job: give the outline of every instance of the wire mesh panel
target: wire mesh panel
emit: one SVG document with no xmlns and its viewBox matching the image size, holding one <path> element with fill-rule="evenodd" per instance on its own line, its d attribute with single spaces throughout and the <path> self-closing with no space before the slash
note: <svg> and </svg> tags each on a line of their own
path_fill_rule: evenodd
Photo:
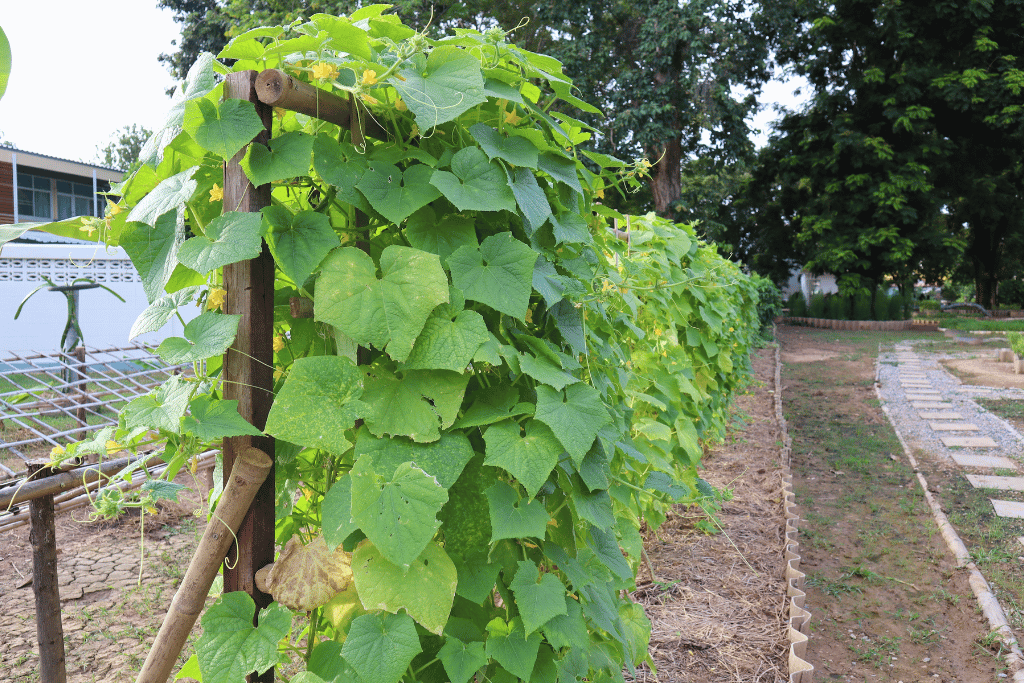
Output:
<svg viewBox="0 0 1024 683">
<path fill-rule="evenodd" d="M 27 460 L 48 456 L 52 448 L 84 439 L 92 432 L 117 423 L 119 410 L 129 401 L 152 390 L 174 374 L 192 374 L 191 364 L 169 366 L 157 356 L 153 347 L 142 345 L 104 349 L 80 348 L 71 353 L 27 354 L 10 354 L 0 360 L 0 481 L 24 474 Z"/>
</svg>

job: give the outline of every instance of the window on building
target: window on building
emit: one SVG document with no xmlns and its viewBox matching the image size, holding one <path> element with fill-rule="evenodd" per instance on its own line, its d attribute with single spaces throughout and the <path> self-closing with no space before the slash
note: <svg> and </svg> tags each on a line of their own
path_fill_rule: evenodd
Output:
<svg viewBox="0 0 1024 683">
<path fill-rule="evenodd" d="M 59 180 L 56 182 L 57 192 L 57 220 L 63 220 L 77 216 L 88 216 L 93 214 L 93 198 L 92 185 Z"/>
<path fill-rule="evenodd" d="M 49 178 L 18 172 L 18 211 L 20 220 L 52 220 L 51 193 L 51 182 Z"/>
</svg>

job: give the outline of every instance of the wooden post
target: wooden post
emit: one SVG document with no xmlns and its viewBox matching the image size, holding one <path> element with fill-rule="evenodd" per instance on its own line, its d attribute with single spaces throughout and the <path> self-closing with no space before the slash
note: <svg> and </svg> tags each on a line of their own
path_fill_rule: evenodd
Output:
<svg viewBox="0 0 1024 683">
<path fill-rule="evenodd" d="M 87 379 L 85 371 L 85 358 L 86 348 L 78 345 L 74 350 L 72 354 L 76 361 L 75 370 L 75 390 L 74 399 L 78 405 L 76 409 L 76 420 L 83 428 L 87 426 L 87 412 L 84 404 L 88 402 L 87 387 Z M 86 438 L 87 433 L 84 429 L 76 433 L 76 439 L 81 440 Z M 89 462 L 94 463 L 98 461 L 98 456 L 90 453 Z"/>
<path fill-rule="evenodd" d="M 33 552 L 33 590 L 35 598 L 37 633 L 39 648 L 41 683 L 66 683 L 66 665 L 56 561 L 54 498 L 52 494 L 30 500 L 29 507 L 31 528 L 30 541 Z M 27 464 L 30 479 L 38 479 L 50 476 L 54 471 L 46 467 L 46 461 L 34 461 Z"/>
<path fill-rule="evenodd" d="M 224 267 L 225 313 L 242 315 L 235 342 L 225 355 L 223 371 L 225 399 L 237 400 L 240 414 L 257 428 L 263 429 L 273 400 L 273 367 L 274 261 L 265 242 L 260 257 Z M 259 610 L 272 602 L 271 596 L 257 589 L 254 578 L 257 570 L 274 561 L 275 521 L 275 475 L 272 467 L 240 526 L 235 551 L 229 554 L 224 564 L 224 592 L 243 591 L 252 596 Z M 223 205 L 225 211 L 257 212 L 270 204 L 270 185 L 253 187 L 239 165 L 244 149 L 225 164 Z M 225 80 L 225 99 L 241 99 L 253 102 L 266 128 L 256 137 L 253 144 L 266 144 L 269 140 L 272 123 L 272 108 L 260 102 L 255 91 L 256 71 L 229 73 Z M 273 457 L 275 440 L 268 436 L 224 438 L 223 451 L 225 488 L 229 482 L 233 464 L 238 454 L 248 447 L 253 447 Z M 275 672 L 271 669 L 261 676 L 250 674 L 249 681 L 272 682 Z"/>
</svg>

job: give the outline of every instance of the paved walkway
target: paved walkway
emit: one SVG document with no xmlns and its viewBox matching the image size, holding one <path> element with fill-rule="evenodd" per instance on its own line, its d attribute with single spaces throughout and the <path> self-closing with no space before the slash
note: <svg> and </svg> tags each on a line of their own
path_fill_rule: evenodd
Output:
<svg viewBox="0 0 1024 683">
<path fill-rule="evenodd" d="M 977 488 L 1024 492 L 1024 439 L 1012 426 L 980 407 L 977 398 L 1024 398 L 1024 392 L 1017 389 L 1001 389 L 964 385 L 951 375 L 929 354 L 916 352 L 911 345 L 897 345 L 893 353 L 882 355 L 879 375 L 881 393 L 900 432 L 909 443 L 950 460 L 964 470 L 967 480 Z M 1024 503 L 990 498 L 995 512 L 999 516 L 1024 518 Z"/>
<path fill-rule="evenodd" d="M 129 521 L 91 536 L 63 518 L 58 526 L 58 569 L 68 677 L 69 683 L 133 681 L 146 656 L 199 537 L 194 524 L 172 529 L 162 540 L 146 540 L 143 572 L 139 583 L 140 547 L 137 525 Z M 0 563 L 3 567 L 0 592 L 0 681 L 22 683 L 39 681 L 34 598 L 31 586 L 22 577 L 31 577 L 31 555 L 26 555 L 27 529 L 23 528 L 0 534 Z M 62 541 L 62 535 L 73 535 L 75 542 Z"/>
</svg>

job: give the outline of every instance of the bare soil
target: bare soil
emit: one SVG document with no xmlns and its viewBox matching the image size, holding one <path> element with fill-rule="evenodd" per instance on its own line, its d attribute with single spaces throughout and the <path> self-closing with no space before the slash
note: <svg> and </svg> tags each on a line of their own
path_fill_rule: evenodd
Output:
<svg viewBox="0 0 1024 683">
<path fill-rule="evenodd" d="M 965 572 L 957 568 L 937 530 L 893 431 L 881 410 L 874 392 L 874 361 L 879 343 L 891 344 L 902 338 L 920 338 L 920 333 L 845 333 L 790 327 L 778 328 L 784 363 L 784 406 L 794 449 L 792 462 L 797 503 L 801 508 L 801 569 L 807 573 L 807 608 L 812 614 L 808 659 L 815 667 L 815 681 L 993 681 L 1004 668 L 988 646 L 987 625 L 978 612 Z"/>
<path fill-rule="evenodd" d="M 984 356 L 948 359 L 941 362 L 952 374 L 968 384 L 1001 388 L 1019 388 L 1024 389 L 1024 374 L 1015 374 L 1013 370 L 1013 364 L 1008 362 L 999 362 L 989 349 Z"/>
</svg>

